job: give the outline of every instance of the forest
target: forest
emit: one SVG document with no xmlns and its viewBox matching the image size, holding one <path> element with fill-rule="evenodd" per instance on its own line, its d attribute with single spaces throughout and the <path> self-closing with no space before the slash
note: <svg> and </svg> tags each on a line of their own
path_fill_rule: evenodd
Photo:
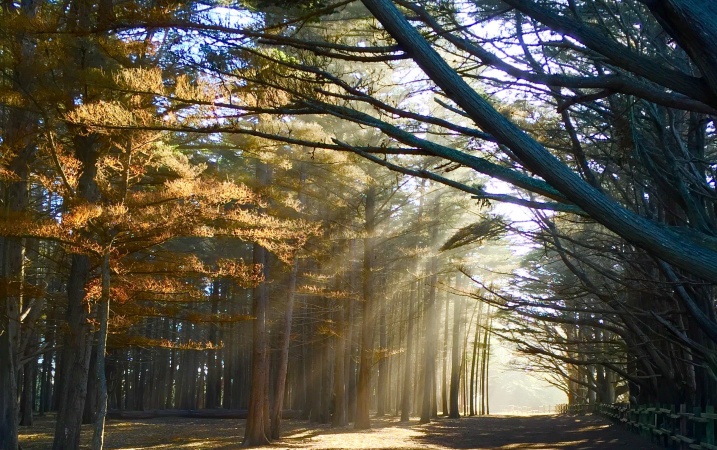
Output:
<svg viewBox="0 0 717 450">
<path fill-rule="evenodd" d="M 79 450 L 81 424 L 92 424 L 92 450 L 102 450 L 107 415 L 143 411 L 198 411 L 247 419 L 243 447 L 267 444 L 282 436 L 282 417 L 368 430 L 374 417 L 394 416 L 406 421 L 489 414 L 488 378 L 495 341 L 515 351 L 514 369 L 540 377 L 565 393 L 570 404 L 612 403 L 714 405 L 717 401 L 717 142 L 717 10 L 710 0 L 98 0 L 0 0 L 0 450 L 19 450 L 18 432 L 44 414 L 55 415 L 53 450 Z"/>
</svg>

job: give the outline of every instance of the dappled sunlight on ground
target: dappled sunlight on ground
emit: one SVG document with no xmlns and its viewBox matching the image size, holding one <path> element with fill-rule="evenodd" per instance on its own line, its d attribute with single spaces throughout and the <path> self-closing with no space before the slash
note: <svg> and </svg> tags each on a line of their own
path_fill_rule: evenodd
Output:
<svg viewBox="0 0 717 450">
<path fill-rule="evenodd" d="M 279 445 L 285 444 L 297 448 L 328 448 L 357 449 L 364 448 L 379 449 L 438 448 L 443 447 L 430 445 L 421 445 L 417 440 L 426 434 L 425 430 L 405 424 L 400 424 L 395 421 L 383 420 L 379 421 L 375 420 L 373 428 L 369 430 L 355 430 L 349 426 L 335 429 L 331 428 L 287 435 Z"/>
<path fill-rule="evenodd" d="M 373 419 L 371 430 L 355 430 L 351 427 L 332 428 L 328 425 L 309 425 L 306 421 L 285 420 L 283 439 L 263 449 L 428 449 L 437 450 L 460 449 L 491 450 L 591 450 L 624 449 L 656 450 L 662 448 L 640 437 L 612 425 L 600 418 L 591 416 L 575 417 L 548 415 L 527 416 L 513 415 L 452 419 L 441 419 L 421 426 L 415 419 L 408 423 L 402 423 L 395 419 Z M 107 425 L 106 450 L 198 450 L 230 450 L 239 448 L 244 434 L 244 420 L 226 419 L 204 419 L 171 417 L 140 420 L 109 421 Z M 23 450 L 45 450 L 51 447 L 53 427 L 52 417 L 38 418 L 36 426 L 22 429 L 21 443 Z M 90 426 L 84 426 L 82 450 L 89 449 L 92 430 Z"/>
</svg>

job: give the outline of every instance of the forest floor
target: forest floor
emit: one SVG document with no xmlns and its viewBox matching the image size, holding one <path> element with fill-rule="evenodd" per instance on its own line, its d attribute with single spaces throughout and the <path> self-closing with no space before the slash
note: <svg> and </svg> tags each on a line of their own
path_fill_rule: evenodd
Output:
<svg viewBox="0 0 717 450">
<path fill-rule="evenodd" d="M 424 426 L 415 422 L 401 423 L 394 419 L 374 419 L 372 430 L 356 431 L 349 427 L 337 428 L 321 425 L 308 425 L 306 421 L 288 420 L 284 422 L 284 438 L 265 449 L 426 449 L 544 450 L 551 449 L 587 450 L 626 449 L 655 450 L 664 448 L 596 416 L 579 416 L 536 415 L 532 416 L 496 416 L 455 419 L 440 419 Z M 244 420 L 220 419 L 199 419 L 170 417 L 141 420 L 108 420 L 105 449 L 142 450 L 196 449 L 227 450 L 239 448 L 244 434 Z M 20 430 L 22 450 L 45 450 L 51 447 L 53 427 L 52 416 L 38 417 L 34 426 Z M 91 429 L 88 425 L 83 431 L 83 449 L 89 448 Z"/>
</svg>

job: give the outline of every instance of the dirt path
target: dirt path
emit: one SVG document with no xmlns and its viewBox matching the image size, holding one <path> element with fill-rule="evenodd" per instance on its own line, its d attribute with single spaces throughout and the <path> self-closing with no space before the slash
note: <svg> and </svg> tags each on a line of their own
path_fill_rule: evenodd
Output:
<svg viewBox="0 0 717 450">
<path fill-rule="evenodd" d="M 531 450 L 563 449 L 576 450 L 601 450 L 612 449 L 657 450 L 661 447 L 609 423 L 601 418 L 591 416 L 573 417 L 545 415 L 541 416 L 502 416 L 455 419 L 441 419 L 428 425 L 418 425 L 415 421 L 405 425 L 391 419 L 375 420 L 372 430 L 356 431 L 349 427 L 336 429 L 325 426 L 309 426 L 303 421 L 286 421 L 284 438 L 267 449 L 426 449 L 442 450 L 453 449 L 500 450 L 526 449 Z M 148 450 L 193 449 L 229 450 L 238 449 L 244 432 L 244 420 L 160 418 L 148 420 L 112 421 L 107 424 L 106 450 Z M 51 447 L 52 423 L 50 418 L 41 418 L 33 428 L 23 428 L 21 440 L 24 450 L 45 450 Z M 83 431 L 83 442 L 90 443 L 90 427 Z"/>
<path fill-rule="evenodd" d="M 655 450 L 664 448 L 614 425 L 602 418 L 593 416 L 573 417 L 549 415 L 538 416 L 504 416 L 452 419 L 442 419 L 427 425 L 403 425 L 392 421 L 376 422 L 373 430 L 361 432 L 328 429 L 314 431 L 311 436 L 287 436 L 283 443 L 295 448 L 360 448 L 393 449 L 424 448 L 440 450 L 454 449 L 507 450 L 527 449 L 534 450 L 561 449 L 582 450 L 626 449 Z"/>
</svg>

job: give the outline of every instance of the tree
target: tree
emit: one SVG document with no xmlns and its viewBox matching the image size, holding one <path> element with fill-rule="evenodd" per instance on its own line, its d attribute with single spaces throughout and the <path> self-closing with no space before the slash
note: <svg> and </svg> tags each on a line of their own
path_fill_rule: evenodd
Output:
<svg viewBox="0 0 717 450">
<path fill-rule="evenodd" d="M 666 229 L 627 210 L 579 177 L 566 165 L 555 158 L 541 145 L 499 114 L 488 102 L 477 94 L 410 24 L 405 17 L 390 1 L 367 0 L 363 2 L 403 49 L 446 95 L 486 132 L 510 149 L 520 161 L 598 221 L 619 235 L 673 264 L 711 280 L 717 281 L 717 253 L 708 246 L 700 245 L 700 239 L 710 239 L 701 231 L 692 228 L 688 236 L 678 234 L 679 230 Z M 699 46 L 706 45 L 706 38 L 717 35 L 717 21 L 713 20 L 715 12 L 708 12 L 705 0 L 693 6 L 686 1 L 655 1 L 647 3 L 659 21 L 692 58 L 705 76 L 704 80 L 678 73 L 675 82 L 667 79 L 666 73 L 675 74 L 672 70 L 656 67 L 654 61 L 644 58 L 630 61 L 633 55 L 617 43 L 602 41 L 599 34 L 585 25 L 527 1 L 511 0 L 506 3 L 525 14 L 554 28 L 558 32 L 563 31 L 589 48 L 605 56 L 616 66 L 656 83 L 664 83 L 665 89 L 676 87 L 676 91 L 714 108 L 715 84 L 706 70 L 717 64 L 709 54 L 698 50 Z M 692 32 L 682 24 L 693 23 L 690 19 L 705 25 Z M 684 86 L 673 86 L 682 81 Z"/>
<path fill-rule="evenodd" d="M 295 58 L 278 59 L 265 52 L 264 56 L 306 81 L 301 88 L 273 78 L 247 78 L 288 95 L 264 112 L 298 115 L 329 115 L 381 131 L 386 138 L 380 147 L 336 136 L 330 142 L 293 137 L 280 131 L 272 133 L 274 139 L 331 149 L 351 151 L 395 171 L 435 180 L 489 201 L 505 201 L 538 209 L 587 216 L 625 240 L 624 251 L 642 250 L 655 270 L 654 280 L 676 283 L 670 295 L 690 313 L 688 333 L 680 332 L 680 319 L 661 317 L 660 326 L 701 358 L 712 359 L 717 328 L 711 290 L 698 288 L 701 279 L 710 285 L 717 280 L 714 232 L 714 130 L 715 92 L 709 71 L 714 65 L 714 53 L 699 50 L 715 32 L 714 15 L 703 2 L 674 1 L 573 3 L 541 3 L 524 0 L 485 3 L 384 1 L 370 0 L 362 2 L 385 29 L 389 36 L 368 30 L 338 39 L 310 26 L 296 32 L 290 28 L 264 35 L 263 42 Z M 407 88 L 401 101 L 395 101 L 369 72 L 353 81 L 331 64 L 339 59 L 406 69 L 414 62 L 428 78 L 415 78 L 415 88 Z M 412 165 L 418 155 L 443 158 L 445 174 L 459 165 L 512 184 L 518 191 L 495 195 L 476 185 Z M 422 99 L 427 89 L 440 94 L 433 109 L 406 99 Z M 489 101 L 481 93 L 511 89 L 516 101 L 507 96 Z M 347 9 L 335 17 L 354 16 L 359 24 L 367 23 L 359 11 Z M 500 24 L 503 34 L 476 24 Z M 448 145 L 435 138 L 441 134 L 453 137 Z M 701 26 L 692 29 L 684 25 L 693 19 Z M 595 21 L 609 11 L 610 20 Z"/>
<path fill-rule="evenodd" d="M 395 142 L 405 144 L 409 148 L 375 149 L 339 142 L 333 146 L 317 142 L 320 147 L 351 150 L 360 154 L 425 152 L 471 168 L 556 200 L 565 206 L 538 203 L 507 197 L 501 199 L 539 207 L 568 208 L 571 202 L 612 231 L 670 263 L 710 280 L 717 279 L 717 273 L 712 271 L 717 257 L 711 249 L 709 232 L 697 222 L 669 227 L 628 210 L 589 182 L 589 171 L 582 180 L 571 167 L 554 156 L 539 141 L 520 130 L 518 126 L 503 116 L 470 85 L 459 71 L 450 66 L 429 41 L 423 37 L 392 2 L 377 0 L 363 2 L 400 46 L 372 47 L 315 43 L 314 52 L 322 56 L 362 60 L 361 55 L 370 54 L 373 61 L 390 61 L 410 57 L 453 104 L 482 130 L 453 125 L 436 117 L 422 115 L 393 106 L 352 86 L 326 70 L 299 65 L 285 64 L 297 70 L 308 70 L 316 75 L 316 85 L 334 85 L 344 95 L 319 87 L 324 97 L 308 96 L 305 91 L 287 90 L 294 98 L 295 112 L 328 114 L 378 128 Z M 501 63 L 494 54 L 458 35 L 462 31 L 448 32 L 442 22 L 457 21 L 455 7 L 444 13 L 409 2 L 400 2 L 401 6 L 410 10 L 430 33 L 435 33 L 445 39 L 445 45 L 454 46 L 468 58 L 490 65 L 514 77 L 527 79 L 532 83 L 576 89 L 577 95 L 566 107 L 581 100 L 579 86 L 605 88 L 599 95 L 615 93 L 643 96 L 647 100 L 704 113 L 711 111 L 709 85 L 694 76 L 661 66 L 651 57 L 626 48 L 618 42 L 598 38 L 605 35 L 584 23 L 569 10 L 547 8 L 528 1 L 510 0 L 506 5 L 546 27 L 580 42 L 591 51 L 599 53 L 614 66 L 614 74 L 577 76 L 547 75 Z M 348 108 L 330 104 L 329 99 L 347 95 L 358 104 L 371 105 L 381 111 L 419 122 L 437 123 L 455 133 L 498 144 L 507 157 L 515 162 L 509 170 L 463 151 L 435 145 L 379 117 L 366 114 L 361 107 Z M 684 44 L 698 67 L 710 67 L 709 56 L 690 50 L 712 32 L 709 13 L 699 19 L 707 25 L 690 40 L 681 35 L 678 44 Z M 268 35 L 265 41 L 279 45 L 301 45 L 301 40 Z M 691 6 L 674 18 L 657 17 L 668 27 L 695 12 Z M 531 177 L 521 172 L 519 167 L 524 167 L 541 178 Z M 591 61 L 590 54 L 570 48 L 581 57 Z M 650 2 L 654 11 L 661 10 L 656 5 L 669 2 Z M 411 172 L 436 178 L 435 174 Z M 385 164 L 401 171 L 400 165 Z M 599 66 L 592 70 L 603 73 L 604 69 Z M 649 89 L 645 86 L 646 82 L 656 83 Z M 682 26 L 682 33 L 689 34 Z"/>
</svg>

